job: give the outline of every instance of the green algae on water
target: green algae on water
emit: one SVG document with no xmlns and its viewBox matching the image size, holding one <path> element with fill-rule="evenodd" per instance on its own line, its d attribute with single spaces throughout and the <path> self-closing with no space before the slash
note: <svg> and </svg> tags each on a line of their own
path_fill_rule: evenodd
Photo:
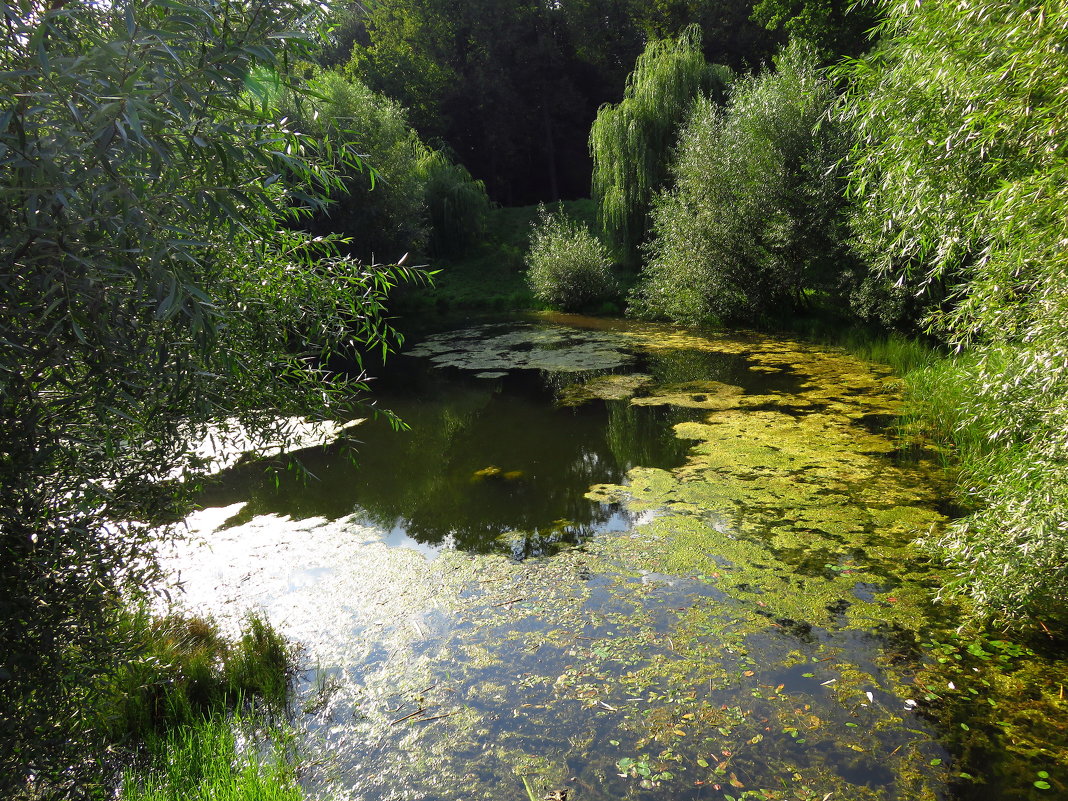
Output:
<svg viewBox="0 0 1068 801">
<path fill-rule="evenodd" d="M 913 541 L 943 526 L 937 473 L 931 464 L 899 462 L 895 442 L 874 423 L 897 412 L 897 388 L 885 370 L 838 352 L 756 334 L 708 334 L 664 326 L 546 315 L 516 327 L 480 327 L 431 339 L 412 354 L 472 375 L 538 370 L 561 415 L 578 416 L 603 403 L 609 409 L 607 436 L 644 433 L 626 424 L 638 411 L 679 410 L 660 435 L 681 444 L 687 455 L 675 466 L 634 459 L 622 480 L 572 488 L 625 523 L 544 559 L 515 557 L 531 536 L 555 537 L 574 521 L 563 517 L 537 533 L 507 525 L 492 533 L 502 547 L 493 553 L 471 554 L 447 544 L 428 556 L 382 545 L 382 534 L 355 518 L 325 522 L 252 519 L 218 535 L 217 554 L 238 575 L 208 581 L 207 597 L 260 599 L 274 620 L 285 620 L 339 687 L 306 721 L 312 796 L 360 799 L 526 799 L 528 784 L 539 799 L 566 790 L 573 799 L 888 799 L 944 799 L 954 783 L 1012 743 L 1016 779 L 1044 764 L 1055 787 L 1063 765 L 1061 740 L 1040 734 L 1059 711 L 1056 690 L 1034 688 L 1064 674 L 993 646 L 951 640 L 959 610 L 931 601 L 941 573 Z M 507 480 L 520 467 L 496 454 L 470 462 L 455 492 L 528 487 L 537 470 Z M 970 698 L 978 698 L 988 716 L 969 711 Z"/>
</svg>

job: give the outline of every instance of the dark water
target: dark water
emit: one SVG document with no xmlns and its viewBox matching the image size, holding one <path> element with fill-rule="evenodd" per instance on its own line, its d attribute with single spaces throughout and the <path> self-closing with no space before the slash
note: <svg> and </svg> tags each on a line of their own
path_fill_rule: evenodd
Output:
<svg viewBox="0 0 1068 801">
<path fill-rule="evenodd" d="M 426 358 L 395 356 L 372 382 L 375 406 L 393 411 L 405 425 L 399 430 L 383 416 L 373 417 L 351 431 L 351 442 L 304 450 L 295 455 L 311 476 L 254 463 L 228 472 L 207 489 L 200 500 L 206 507 L 248 502 L 228 523 L 236 526 L 262 515 L 335 519 L 355 514 L 358 520 L 388 531 L 390 542 L 452 547 L 478 553 L 509 551 L 517 558 L 542 555 L 563 544 L 577 544 L 598 532 L 624 530 L 630 523 L 627 514 L 614 505 L 592 503 L 582 495 L 592 484 L 621 482 L 630 469 L 639 466 L 668 469 L 682 464 L 690 444 L 674 436 L 673 424 L 702 418 L 702 411 L 668 406 L 634 406 L 627 400 L 594 400 L 575 407 L 559 404 L 559 392 L 590 373 L 554 374 L 535 369 L 516 370 L 496 378 L 480 378 L 468 370 L 434 367 Z M 795 389 L 796 379 L 787 373 L 768 375 L 751 371 L 745 356 L 670 350 L 654 355 L 634 353 L 625 372 L 649 374 L 657 384 L 710 380 L 742 386 L 757 393 Z M 510 532 L 508 543 L 499 542 L 502 532 Z"/>
</svg>

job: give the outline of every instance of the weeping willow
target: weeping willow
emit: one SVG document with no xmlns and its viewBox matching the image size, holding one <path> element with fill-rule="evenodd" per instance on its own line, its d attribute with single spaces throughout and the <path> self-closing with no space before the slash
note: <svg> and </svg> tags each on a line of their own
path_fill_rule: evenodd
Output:
<svg viewBox="0 0 1068 801">
<path fill-rule="evenodd" d="M 668 175 L 670 151 L 695 99 L 702 95 L 720 97 L 730 82 L 731 74 L 727 67 L 708 65 L 701 51 L 701 29 L 692 24 L 676 39 L 652 40 L 639 57 L 629 77 L 623 100 L 619 104 L 602 106 L 591 129 L 589 144 L 594 163 L 592 193 L 598 208 L 598 220 L 607 238 L 626 262 L 633 261 L 648 226 L 647 213 L 651 197 L 664 183 Z"/>
<path fill-rule="evenodd" d="M 490 205 L 483 182 L 473 178 L 464 166 L 456 163 L 440 150 L 427 150 L 417 163 L 417 171 L 424 187 L 424 198 L 431 228 L 430 247 L 435 256 L 459 253 L 474 242 L 484 231 L 486 218 Z"/>
</svg>

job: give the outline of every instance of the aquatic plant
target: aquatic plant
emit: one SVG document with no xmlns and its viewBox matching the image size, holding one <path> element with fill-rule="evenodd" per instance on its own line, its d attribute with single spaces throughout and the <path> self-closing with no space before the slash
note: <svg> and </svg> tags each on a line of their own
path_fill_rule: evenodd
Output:
<svg viewBox="0 0 1068 801">
<path fill-rule="evenodd" d="M 173 612 L 163 617 L 153 617 L 143 609 L 123 614 L 119 627 L 131 658 L 118 667 L 99 695 L 95 710 L 112 741 L 137 741 L 177 727 L 188 725 L 248 704 L 262 704 L 268 710 L 281 711 L 286 705 L 290 678 L 294 668 L 294 649 L 267 621 L 255 614 L 247 615 L 239 639 L 228 639 L 212 619 Z"/>
</svg>

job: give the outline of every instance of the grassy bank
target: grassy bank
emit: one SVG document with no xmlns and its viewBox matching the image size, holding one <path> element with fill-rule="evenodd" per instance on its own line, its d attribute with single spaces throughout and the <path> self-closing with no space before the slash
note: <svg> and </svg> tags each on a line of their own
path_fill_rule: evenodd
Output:
<svg viewBox="0 0 1068 801">
<path fill-rule="evenodd" d="M 123 776 L 122 798 L 126 801 L 300 801 L 302 794 L 296 780 L 295 772 L 284 751 L 284 735 L 277 729 L 265 731 L 254 719 L 214 714 L 202 719 L 175 727 L 163 734 L 153 734 L 144 743 L 145 760 L 140 768 L 128 769 Z"/>
<path fill-rule="evenodd" d="M 212 619 L 177 613 L 159 617 L 140 609 L 119 612 L 115 628 L 117 647 L 124 656 L 93 698 L 100 757 L 96 788 L 77 787 L 81 796 L 111 798 L 119 787 L 124 801 L 193 801 L 210 798 L 219 801 L 297 801 L 301 795 L 285 753 L 282 716 L 287 707 L 295 649 L 261 617 L 249 614 L 236 637 L 226 636 Z M 28 790 L 27 797 L 51 797 L 52 787 L 46 776 L 44 781 Z"/>
<path fill-rule="evenodd" d="M 1027 348 L 1007 345 L 953 353 L 923 340 L 892 333 L 882 335 L 857 328 L 809 325 L 808 338 L 842 347 L 863 358 L 891 366 L 904 384 L 905 403 L 896 425 L 904 445 L 920 442 L 925 449 L 933 445 L 955 480 L 956 504 L 964 513 L 942 535 L 925 543 L 950 569 L 954 576 L 941 590 L 943 595 L 965 594 L 975 602 L 975 612 L 990 621 L 1040 633 L 1042 637 L 1064 638 L 1068 609 L 1064 588 L 1068 578 L 1068 544 L 1063 536 L 1068 516 L 1068 472 L 1063 454 L 1064 427 L 1054 423 L 1062 418 L 1054 373 L 1036 368 Z"/>
<path fill-rule="evenodd" d="M 406 287 L 395 294 L 391 310 L 405 320 L 425 321 L 436 318 L 448 319 L 473 314 L 488 314 L 534 308 L 536 304 L 525 277 L 525 263 L 532 227 L 538 215 L 538 205 L 519 207 L 500 207 L 490 210 L 485 238 L 461 257 L 433 259 L 427 267 L 437 272 L 432 287 Z M 563 201 L 562 205 L 568 216 L 594 227 L 597 210 L 591 200 Z"/>
</svg>

